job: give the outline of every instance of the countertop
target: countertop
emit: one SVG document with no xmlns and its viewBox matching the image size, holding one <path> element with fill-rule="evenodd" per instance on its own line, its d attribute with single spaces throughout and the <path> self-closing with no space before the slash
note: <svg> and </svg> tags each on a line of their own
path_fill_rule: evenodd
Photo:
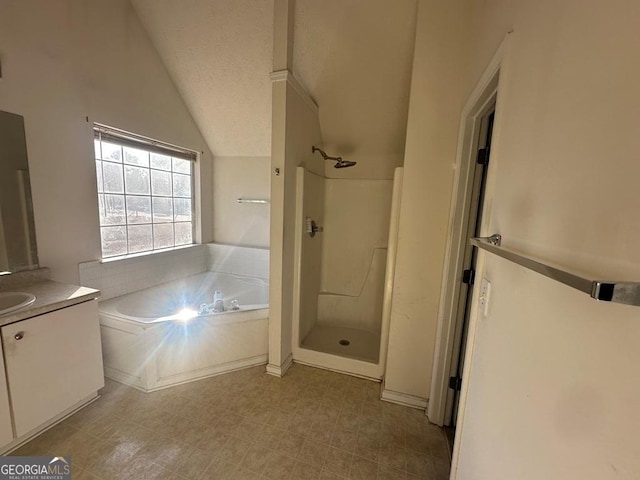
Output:
<svg viewBox="0 0 640 480">
<path fill-rule="evenodd" d="M 49 280 L 39 282 L 26 285 L 22 285 L 11 288 L 3 288 L 2 291 L 14 291 L 30 293 L 35 295 L 36 299 L 34 303 L 27 307 L 0 316 L 0 327 L 5 325 L 67 307 L 95 299 L 100 298 L 100 291 L 95 289 L 61 283 Z"/>
</svg>

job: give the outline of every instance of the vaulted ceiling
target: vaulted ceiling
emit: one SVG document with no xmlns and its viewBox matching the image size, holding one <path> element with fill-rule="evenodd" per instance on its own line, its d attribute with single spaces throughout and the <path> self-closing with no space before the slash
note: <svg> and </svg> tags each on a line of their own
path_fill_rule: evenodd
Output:
<svg viewBox="0 0 640 480">
<path fill-rule="evenodd" d="M 293 71 L 320 107 L 320 121 L 325 145 L 340 153 L 398 154 L 403 153 L 415 28 L 416 0 L 296 0 Z M 213 153 L 217 156 L 269 156 L 271 139 L 271 89 L 273 0 L 132 0 L 134 7 Z"/>
</svg>

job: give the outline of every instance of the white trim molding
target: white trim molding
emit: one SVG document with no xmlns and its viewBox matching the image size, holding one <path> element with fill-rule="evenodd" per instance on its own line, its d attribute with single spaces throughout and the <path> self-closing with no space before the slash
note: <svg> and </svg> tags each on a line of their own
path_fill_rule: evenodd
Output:
<svg viewBox="0 0 640 480">
<path fill-rule="evenodd" d="M 290 70 L 279 70 L 271 73 L 270 75 L 272 83 L 285 81 L 291 86 L 312 110 L 317 114 L 320 109 L 308 91 Z"/>
<path fill-rule="evenodd" d="M 426 410 L 429 404 L 428 400 L 421 397 L 411 395 L 386 389 L 387 388 L 382 388 L 381 400 L 389 402 L 422 410 Z"/>
<path fill-rule="evenodd" d="M 266 367 L 266 373 L 273 376 L 279 377 L 283 377 L 291 366 L 293 362 L 293 354 L 289 354 L 285 360 L 281 365 L 276 365 L 269 363 Z"/>
<path fill-rule="evenodd" d="M 429 407 L 427 413 L 429 420 L 438 425 L 444 425 L 447 409 L 448 384 L 456 331 L 456 315 L 459 301 L 458 288 L 458 277 L 462 269 L 464 258 L 463 254 L 466 211 L 465 206 L 468 202 L 470 175 L 474 144 L 479 129 L 479 118 L 488 103 L 496 99 L 496 121 L 494 125 L 493 144 L 498 145 L 501 100 L 496 98 L 499 82 L 504 73 L 504 62 L 509 47 L 510 31 L 497 50 L 464 106 L 461 116 L 453 190 L 452 194 L 447 247 L 446 248 L 436 338 Z M 490 217 L 490 206 L 495 178 L 496 164 L 493 160 L 494 154 L 492 154 L 492 169 L 489 170 L 485 192 L 486 217 Z M 500 96 L 504 96 L 504 88 L 500 87 Z M 468 352 L 473 348 L 468 342 Z M 461 402 L 459 409 L 464 409 Z M 481 230 L 487 225 L 481 225 Z M 471 331 L 469 338 L 473 336 Z"/>
</svg>

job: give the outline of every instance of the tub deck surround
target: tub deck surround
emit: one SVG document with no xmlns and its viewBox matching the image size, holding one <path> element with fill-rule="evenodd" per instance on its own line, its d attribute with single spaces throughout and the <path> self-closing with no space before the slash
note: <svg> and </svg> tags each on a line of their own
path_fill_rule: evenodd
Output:
<svg viewBox="0 0 640 480">
<path fill-rule="evenodd" d="M 36 298 L 34 303 L 19 310 L 11 312 L 5 315 L 0 315 L 0 326 L 4 326 L 18 321 L 44 314 L 67 307 L 95 299 L 100 298 L 100 291 L 92 288 L 85 287 L 66 284 L 48 280 L 44 280 L 36 283 L 7 286 L 0 284 L 0 291 L 18 291 L 33 294 Z"/>
<path fill-rule="evenodd" d="M 206 272 L 102 302 L 99 309 L 106 376 L 146 392 L 152 391 L 214 375 L 266 363 L 267 359 L 268 311 L 268 280 L 214 272 Z M 227 309 L 232 299 L 240 303 L 240 310 L 195 316 L 201 303 L 212 303 L 214 290 L 222 290 Z M 186 309 L 191 315 L 178 315 Z"/>
<path fill-rule="evenodd" d="M 212 271 L 253 277 L 267 279 L 269 278 L 269 249 L 264 248 L 242 247 L 212 243 L 207 245 L 208 263 L 208 270 Z"/>
<path fill-rule="evenodd" d="M 184 247 L 180 247 L 170 250 L 99 261 L 84 262 L 79 264 L 79 275 L 81 284 L 98 289 L 102 292 L 102 299 L 106 300 L 155 286 L 206 271 L 208 262 L 207 245 L 195 244 Z"/>
<path fill-rule="evenodd" d="M 212 244 L 196 244 L 171 250 L 104 260 L 79 263 L 80 284 L 101 290 L 103 301 L 207 271 L 212 271 L 265 279 L 269 278 L 269 249 L 225 245 L 210 243 Z"/>
</svg>

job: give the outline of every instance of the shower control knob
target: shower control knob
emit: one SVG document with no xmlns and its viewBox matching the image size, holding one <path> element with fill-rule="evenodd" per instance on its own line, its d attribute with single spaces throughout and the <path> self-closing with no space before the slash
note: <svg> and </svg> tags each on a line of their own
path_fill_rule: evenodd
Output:
<svg viewBox="0 0 640 480">
<path fill-rule="evenodd" d="M 14 335 L 14 339 L 18 341 L 24 338 L 24 333 L 22 330 Z"/>
</svg>

